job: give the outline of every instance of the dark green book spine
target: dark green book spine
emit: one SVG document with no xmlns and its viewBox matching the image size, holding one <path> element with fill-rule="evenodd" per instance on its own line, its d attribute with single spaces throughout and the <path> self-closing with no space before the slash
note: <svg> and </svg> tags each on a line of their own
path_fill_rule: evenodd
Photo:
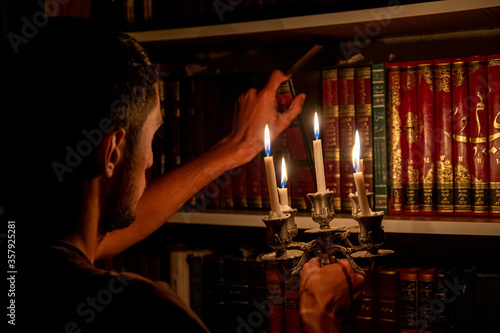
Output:
<svg viewBox="0 0 500 333">
<path fill-rule="evenodd" d="M 385 94 L 386 88 L 384 63 L 372 64 L 372 109 L 373 115 L 372 119 L 373 127 L 373 158 L 374 168 L 373 172 L 374 176 L 374 203 L 376 211 L 382 211 L 386 214 L 388 213 L 387 194 L 387 151 L 386 144 L 387 140 L 386 117 L 386 101 Z"/>
</svg>

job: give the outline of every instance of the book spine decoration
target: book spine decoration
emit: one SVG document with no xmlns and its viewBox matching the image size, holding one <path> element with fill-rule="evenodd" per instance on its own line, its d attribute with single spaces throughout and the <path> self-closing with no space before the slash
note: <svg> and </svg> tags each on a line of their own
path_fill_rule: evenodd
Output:
<svg viewBox="0 0 500 333">
<path fill-rule="evenodd" d="M 435 269 L 427 269 L 423 270 L 419 270 L 418 275 L 418 324 L 417 322 L 418 332 L 424 332 L 426 333 L 435 332 L 435 317 L 433 313 L 433 305 L 436 299 L 436 273 Z"/>
<path fill-rule="evenodd" d="M 436 160 L 435 164 L 437 195 L 436 202 L 438 215 L 453 215 L 454 209 L 453 154 L 453 137 L 452 118 L 451 95 L 451 59 L 434 60 L 435 86 L 436 144 Z"/>
<path fill-rule="evenodd" d="M 387 192 L 387 136 L 386 123 L 387 119 L 386 115 L 385 98 L 385 93 L 386 87 L 384 63 L 372 65 L 372 100 L 373 116 L 372 120 L 373 136 L 373 159 L 374 169 L 373 180 L 375 208 L 378 211 L 382 211 L 386 214 L 388 213 Z"/>
<path fill-rule="evenodd" d="M 400 215 L 402 212 L 402 198 L 403 194 L 402 169 L 401 134 L 402 127 L 400 110 L 401 106 L 400 73 L 399 63 L 386 63 L 385 66 L 388 72 L 388 80 L 389 84 L 388 91 L 388 100 L 389 118 L 388 120 L 390 133 L 389 150 L 389 165 L 390 173 L 388 178 L 390 187 L 389 188 L 388 209 L 389 215 Z"/>
<path fill-rule="evenodd" d="M 422 159 L 422 176 L 420 186 L 420 215 L 436 215 L 436 188 L 435 165 L 436 159 L 435 150 L 436 142 L 434 134 L 436 126 L 435 115 L 435 85 L 433 61 L 420 61 L 418 64 L 418 85 L 417 89 L 418 97 L 418 114 L 423 123 L 421 148 L 422 157 L 417 154 L 414 159 L 418 160 Z"/>
<path fill-rule="evenodd" d="M 372 125 L 372 109 L 371 86 L 371 67 L 361 67 L 355 69 L 355 103 L 356 125 L 360 138 L 361 156 L 363 158 L 364 168 L 365 187 L 367 192 L 373 192 L 373 148 Z"/>
<path fill-rule="evenodd" d="M 468 88 L 467 69 L 467 62 L 465 58 L 454 58 L 452 61 L 452 96 L 453 126 L 453 137 L 454 147 L 453 151 L 454 159 L 454 181 L 455 185 L 454 190 L 454 197 L 455 201 L 454 210 L 456 216 L 469 216 L 472 214 L 471 181 L 471 175 L 469 165 L 469 137 L 470 133 L 468 96 L 469 92 Z"/>
<path fill-rule="evenodd" d="M 486 56 L 474 56 L 468 58 L 469 95 L 470 129 L 470 151 L 470 168 L 472 184 L 472 190 L 471 194 L 473 215 L 480 216 L 489 216 L 489 170 L 488 137 L 488 109 L 487 90 L 488 84 L 487 77 Z"/>
<path fill-rule="evenodd" d="M 488 98 L 489 134 L 488 136 L 490 168 L 490 201 L 489 208 L 490 216 L 495 217 L 500 217 L 500 132 L 500 87 L 498 83 L 500 80 L 500 54 L 488 56 Z"/>
<path fill-rule="evenodd" d="M 400 274 L 400 303 L 401 323 L 400 322 L 401 332 L 408 333 L 417 333 L 417 295 L 418 269 L 414 268 L 409 269 L 401 269 Z"/>
<path fill-rule="evenodd" d="M 351 203 L 348 195 L 355 192 L 353 174 L 353 169 L 351 156 L 355 133 L 355 95 L 354 72 L 354 68 L 345 68 L 339 70 L 339 104 L 340 122 L 339 126 L 340 158 L 340 168 L 341 200 L 341 210 L 348 213 L 351 209 Z"/>
<path fill-rule="evenodd" d="M 417 77 L 416 62 L 403 62 L 401 66 L 401 118 L 404 128 L 401 134 L 401 145 L 403 164 L 403 213 L 409 215 L 419 215 L 419 185 L 421 178 L 422 166 L 421 153 L 422 155 L 420 144 L 422 139 L 423 125 L 422 119 L 417 110 Z"/>
<path fill-rule="evenodd" d="M 326 188 L 334 192 L 334 210 L 340 213 L 341 207 L 340 167 L 339 119 L 338 83 L 338 69 L 324 69 L 322 72 L 322 102 L 323 106 L 322 110 L 323 116 L 323 142 L 326 184 Z"/>
</svg>

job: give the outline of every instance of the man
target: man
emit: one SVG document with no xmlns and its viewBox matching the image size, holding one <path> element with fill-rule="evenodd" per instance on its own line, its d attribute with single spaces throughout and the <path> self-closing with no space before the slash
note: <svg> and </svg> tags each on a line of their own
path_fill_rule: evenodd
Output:
<svg viewBox="0 0 500 333">
<path fill-rule="evenodd" d="M 192 196 L 205 185 L 224 172 L 250 161 L 263 147 L 263 129 L 267 123 L 274 138 L 300 113 L 305 98 L 303 94 L 296 96 L 287 112 L 278 115 L 275 108 L 275 90 L 287 77 L 278 70 L 272 73 L 265 88 L 260 91 L 252 89 L 240 97 L 237 104 L 233 131 L 202 156 L 146 186 L 145 173 L 153 162 L 152 139 L 162 122 L 158 94 L 158 80 L 152 64 L 142 48 L 133 38 L 95 25 L 85 20 L 64 18 L 52 20 L 13 57 L 10 67 L 8 98 L 13 104 L 5 108 L 4 134 L 9 133 L 4 142 L 11 164 L 6 173 L 12 200 L 7 207 L 7 213 L 19 225 L 18 248 L 24 250 L 24 256 L 17 258 L 23 280 L 18 288 L 18 325 L 25 325 L 39 332 L 101 332 L 108 331 L 131 332 L 172 331 L 203 332 L 208 330 L 198 317 L 175 294 L 167 284 L 148 280 L 135 274 L 100 270 L 93 266 L 95 260 L 112 256 L 145 238 L 160 226 Z M 15 126 L 22 130 L 8 132 L 6 128 Z"/>
</svg>

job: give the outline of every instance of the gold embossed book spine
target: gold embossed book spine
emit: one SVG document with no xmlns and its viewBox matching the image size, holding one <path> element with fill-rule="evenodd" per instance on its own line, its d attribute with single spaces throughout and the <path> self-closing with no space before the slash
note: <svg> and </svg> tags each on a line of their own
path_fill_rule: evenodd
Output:
<svg viewBox="0 0 500 333">
<path fill-rule="evenodd" d="M 455 216 L 468 216 L 472 215 L 471 180 L 469 153 L 469 138 L 470 134 L 468 94 L 469 94 L 468 85 L 468 79 L 467 58 L 454 58 L 452 61 L 452 85 L 453 139 L 454 145 L 453 149 L 454 161 L 454 198 L 455 202 L 454 207 L 454 212 Z"/>
<path fill-rule="evenodd" d="M 322 72 L 322 93 L 323 115 L 323 130 L 325 174 L 326 188 L 334 192 L 333 203 L 334 201 L 334 209 L 337 213 L 341 211 L 340 165 L 339 124 L 339 111 L 338 88 L 338 69 L 324 69 Z"/>
<path fill-rule="evenodd" d="M 360 136 L 361 156 L 363 160 L 365 185 L 367 192 L 373 192 L 373 147 L 372 124 L 372 105 L 371 82 L 371 67 L 360 67 L 355 69 L 355 96 L 356 104 L 355 108 L 356 112 L 356 128 Z"/>
<path fill-rule="evenodd" d="M 390 140 L 388 142 L 389 167 L 388 182 L 389 187 L 388 192 L 388 211 L 389 215 L 398 215 L 402 214 L 402 166 L 401 143 L 401 118 L 400 109 L 401 105 L 400 82 L 400 71 L 399 62 L 393 63 L 386 63 L 385 67 L 388 74 L 388 115 L 388 124 Z"/>
<path fill-rule="evenodd" d="M 352 159 L 351 161 L 352 148 L 354 144 L 355 128 L 355 97 L 354 68 L 344 68 L 339 70 L 339 101 L 340 123 L 339 127 L 340 151 L 340 160 L 341 207 L 343 212 L 351 212 L 351 203 L 348 194 L 356 192 L 354 184 Z"/>
<path fill-rule="evenodd" d="M 500 217 L 500 54 L 488 56 L 487 70 L 488 72 L 488 103 L 489 131 L 488 140 L 490 168 L 490 193 L 489 214 L 493 217 Z"/>
<path fill-rule="evenodd" d="M 403 213 L 406 215 L 418 215 L 420 208 L 419 191 L 421 179 L 422 165 L 422 151 L 421 149 L 423 125 L 421 115 L 418 114 L 417 93 L 417 62 L 410 61 L 401 63 L 401 119 L 403 127 L 401 135 L 402 166 L 403 184 Z"/>
<path fill-rule="evenodd" d="M 454 193 L 453 170 L 453 136 L 452 121 L 451 86 L 451 59 L 440 59 L 434 61 L 435 95 L 436 135 L 435 176 L 437 191 L 436 205 L 438 215 L 454 215 Z"/>
<path fill-rule="evenodd" d="M 415 154 L 415 160 L 420 159 L 422 173 L 420 185 L 420 215 L 436 215 L 437 201 L 435 165 L 436 160 L 435 155 L 436 150 L 435 131 L 436 126 L 435 115 L 435 82 L 433 60 L 427 61 L 419 61 L 417 64 L 418 75 L 417 82 L 417 100 L 418 114 L 422 121 L 423 125 L 421 140 L 421 145 L 416 147 L 423 149 Z"/>
<path fill-rule="evenodd" d="M 489 216 L 489 165 L 488 142 L 488 105 L 487 90 L 488 84 L 486 60 L 486 56 L 474 56 L 468 58 L 469 82 L 469 99 L 470 121 L 470 149 L 472 193 L 472 211 L 474 216 Z"/>
</svg>

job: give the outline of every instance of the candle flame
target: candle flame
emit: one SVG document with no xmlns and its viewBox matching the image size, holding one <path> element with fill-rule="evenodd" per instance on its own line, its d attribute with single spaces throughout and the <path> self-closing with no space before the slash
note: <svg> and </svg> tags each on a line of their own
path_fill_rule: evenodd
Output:
<svg viewBox="0 0 500 333">
<path fill-rule="evenodd" d="M 314 119 L 314 135 L 316 140 L 318 140 L 320 135 L 320 133 L 319 122 L 317 112 L 315 112 Z"/>
<path fill-rule="evenodd" d="M 270 134 L 268 125 L 266 124 L 265 128 L 264 143 L 264 147 L 266 155 L 269 156 L 271 151 Z"/>
<path fill-rule="evenodd" d="M 288 179 L 287 175 L 287 171 L 284 157 L 282 157 L 282 164 L 281 181 L 281 188 L 285 188 Z"/>
<path fill-rule="evenodd" d="M 352 150 L 352 157 L 353 167 L 355 172 L 360 172 L 362 171 L 360 167 L 360 140 L 358 131 L 356 129 L 355 139 L 355 143 Z"/>
</svg>

